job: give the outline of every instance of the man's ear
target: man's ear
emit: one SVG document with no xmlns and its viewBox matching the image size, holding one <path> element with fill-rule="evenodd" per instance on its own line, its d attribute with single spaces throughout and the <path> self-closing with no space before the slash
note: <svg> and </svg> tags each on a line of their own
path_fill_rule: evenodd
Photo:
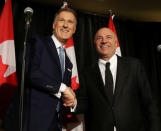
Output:
<svg viewBox="0 0 161 131">
<path fill-rule="evenodd" d="M 76 32 L 76 26 L 75 26 L 73 34 Z"/>
<path fill-rule="evenodd" d="M 117 45 L 118 41 L 117 37 L 115 39 L 116 47 L 117 49 Z"/>
<path fill-rule="evenodd" d="M 52 25 L 53 31 L 55 28 L 55 23 L 53 23 L 53 27 Z"/>
</svg>

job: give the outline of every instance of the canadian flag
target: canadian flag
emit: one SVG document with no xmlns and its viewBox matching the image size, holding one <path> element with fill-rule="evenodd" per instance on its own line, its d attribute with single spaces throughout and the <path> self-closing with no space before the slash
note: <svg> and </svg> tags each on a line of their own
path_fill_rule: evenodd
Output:
<svg viewBox="0 0 161 131">
<path fill-rule="evenodd" d="M 66 52 L 73 65 L 72 72 L 71 84 L 71 88 L 74 90 L 77 90 L 79 87 L 79 80 L 77 66 L 75 53 L 74 44 L 73 37 L 71 37 L 67 42 L 65 46 Z M 67 117 L 70 119 L 71 118 L 73 122 L 74 123 L 66 123 L 67 127 L 66 128 L 68 129 L 63 128 L 62 131 L 83 131 L 83 117 L 80 122 L 79 120 L 79 124 L 78 122 L 77 124 L 78 120 L 76 120 L 75 116 L 68 115 Z M 67 1 L 64 1 L 63 6 L 60 8 L 68 8 L 68 6 Z M 76 125 L 73 124 L 75 124 L 76 122 Z"/>
<path fill-rule="evenodd" d="M 67 42 L 65 48 L 66 48 L 66 52 L 73 65 L 72 74 L 71 82 L 71 86 L 73 90 L 77 90 L 79 87 L 79 83 L 78 74 L 76 60 L 75 52 L 74 47 L 73 37 L 71 37 Z M 78 123 L 74 126 L 72 126 L 72 128 L 71 129 L 70 124 L 72 125 L 72 123 L 68 124 L 67 122 L 67 129 L 62 129 L 62 131 L 83 131 L 83 121 L 79 121 L 79 123 L 78 125 Z M 73 119 L 73 124 L 74 125 L 74 123 L 78 122 L 78 121 L 75 117 L 77 116 L 75 116 L 67 115 L 68 118 Z M 74 121 L 75 119 L 75 122 Z"/>
<path fill-rule="evenodd" d="M 15 53 L 14 40 L 13 27 L 12 8 L 11 4 L 11 0 L 7 0 L 3 8 L 2 13 L 0 17 L 0 105 L 1 103 L 0 110 L 0 114 L 2 110 L 4 110 L 9 103 L 10 99 L 13 94 L 14 90 L 17 86 L 16 70 Z"/>
<path fill-rule="evenodd" d="M 71 37 L 67 42 L 65 47 L 66 51 L 67 54 L 73 65 L 72 74 L 71 82 L 71 86 L 73 90 L 77 90 L 79 87 L 79 81 L 77 67 L 76 59 L 74 47 L 73 37 Z M 60 8 L 68 8 L 68 6 L 67 1 L 64 1 L 63 6 Z"/>
<path fill-rule="evenodd" d="M 110 15 L 108 26 L 116 35 L 118 43 L 117 44 L 116 54 L 120 56 L 121 56 L 120 44 L 119 43 L 116 31 L 115 26 L 113 20 L 114 15 L 112 16 Z"/>
<path fill-rule="evenodd" d="M 77 66 L 75 53 L 74 46 L 73 37 L 71 37 L 67 42 L 65 47 L 66 51 L 67 54 L 73 65 L 72 71 L 71 86 L 73 90 L 77 90 L 79 87 L 79 82 L 78 75 Z"/>
</svg>

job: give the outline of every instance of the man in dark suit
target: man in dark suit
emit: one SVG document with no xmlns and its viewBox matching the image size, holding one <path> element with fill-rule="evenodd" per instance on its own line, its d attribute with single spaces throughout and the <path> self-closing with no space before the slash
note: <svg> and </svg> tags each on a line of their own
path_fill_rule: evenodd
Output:
<svg viewBox="0 0 161 131">
<path fill-rule="evenodd" d="M 75 33 L 76 27 L 76 16 L 74 10 L 67 8 L 69 9 L 63 9 L 59 10 L 55 17 L 53 24 L 53 35 L 48 37 L 44 37 L 34 36 L 31 40 L 29 54 L 27 61 L 26 79 L 24 95 L 24 102 L 23 131 L 62 131 L 61 124 L 61 115 L 63 103 L 63 100 L 68 101 L 68 106 L 74 102 L 75 96 L 70 87 L 71 83 L 72 64 L 65 52 L 64 47 L 68 39 Z M 10 124 L 15 122 L 10 120 L 11 117 L 8 114 L 8 120 L 11 123 L 6 123 L 6 131 L 18 131 L 18 129 L 11 128 Z M 11 111 L 14 106 L 13 103 L 9 110 Z"/>
<path fill-rule="evenodd" d="M 95 44 L 99 57 L 98 61 L 89 67 L 85 69 L 81 76 L 80 81 L 80 87 L 78 91 L 76 112 L 83 113 L 85 112 L 87 127 L 87 131 L 161 131 L 160 124 L 160 120 L 157 105 L 152 93 L 145 71 L 141 63 L 137 59 L 133 58 L 119 57 L 115 53 L 117 46 L 117 39 L 114 32 L 108 28 L 102 28 L 95 34 Z"/>
<path fill-rule="evenodd" d="M 24 131 L 61 131 L 61 123 L 62 99 L 62 95 L 67 100 L 74 101 L 75 97 L 70 87 L 71 85 L 71 78 L 72 64 L 69 59 L 65 52 L 64 47 L 68 39 L 75 33 L 76 27 L 76 17 L 75 12 L 71 9 L 61 9 L 56 15 L 53 24 L 53 34 L 52 36 L 41 38 L 43 37 L 35 36 L 32 40 L 32 45 L 31 56 L 29 59 L 29 64 L 28 68 L 27 77 L 29 84 L 26 91 L 26 96 L 27 100 L 25 101 L 24 122 Z M 63 56 L 63 60 L 59 57 Z M 62 66 L 61 59 L 63 63 Z"/>
</svg>

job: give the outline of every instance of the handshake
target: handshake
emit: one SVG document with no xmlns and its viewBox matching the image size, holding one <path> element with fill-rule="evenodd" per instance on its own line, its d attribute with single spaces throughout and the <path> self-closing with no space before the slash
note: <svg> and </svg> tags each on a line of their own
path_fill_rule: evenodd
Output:
<svg viewBox="0 0 161 131">
<path fill-rule="evenodd" d="M 66 107 L 74 107 L 76 104 L 76 96 L 72 89 L 69 87 L 67 87 L 65 91 L 63 93 L 63 105 Z"/>
</svg>

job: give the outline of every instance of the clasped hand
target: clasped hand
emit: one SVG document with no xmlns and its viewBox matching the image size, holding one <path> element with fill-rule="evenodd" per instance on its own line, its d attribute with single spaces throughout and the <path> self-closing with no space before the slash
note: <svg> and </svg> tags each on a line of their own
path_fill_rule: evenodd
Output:
<svg viewBox="0 0 161 131">
<path fill-rule="evenodd" d="M 75 94 L 71 88 L 69 87 L 67 87 L 65 91 L 63 93 L 63 103 L 64 101 L 63 105 L 66 107 L 74 107 L 76 103 L 76 98 Z"/>
</svg>

